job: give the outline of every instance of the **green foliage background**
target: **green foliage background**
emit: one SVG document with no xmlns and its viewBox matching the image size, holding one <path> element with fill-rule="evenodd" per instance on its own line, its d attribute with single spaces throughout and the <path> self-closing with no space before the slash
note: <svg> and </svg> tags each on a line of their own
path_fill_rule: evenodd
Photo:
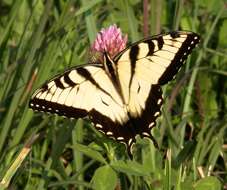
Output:
<svg viewBox="0 0 227 190">
<path fill-rule="evenodd" d="M 39 0 L 30 1 L 22 0 L 1 0 L 0 5 L 0 162 L 0 188 L 21 189 L 77 189 L 81 190 L 90 189 L 108 190 L 113 189 L 130 189 L 134 190 L 147 189 L 157 190 L 166 189 L 186 190 L 191 189 L 199 190 L 206 189 L 226 189 L 227 183 L 227 151 L 226 140 L 227 116 L 227 2 L 220 0 L 149 0 L 118 0 L 114 1 L 106 0 L 49 0 L 45 1 Z M 125 153 L 124 146 L 98 133 L 88 122 L 81 120 L 68 120 L 57 116 L 34 112 L 28 109 L 28 101 L 32 92 L 44 82 L 56 74 L 72 66 L 86 63 L 88 59 L 88 50 L 96 35 L 99 30 L 115 23 L 122 29 L 123 33 L 127 33 L 130 43 L 138 40 L 147 34 L 151 35 L 170 30 L 190 30 L 200 34 L 202 40 L 200 46 L 194 52 L 177 76 L 176 80 L 164 87 L 165 104 L 162 110 L 163 114 L 156 127 L 152 131 L 159 144 L 160 150 L 155 149 L 152 142 L 138 137 L 134 152 L 134 157 L 131 161 Z"/>
</svg>

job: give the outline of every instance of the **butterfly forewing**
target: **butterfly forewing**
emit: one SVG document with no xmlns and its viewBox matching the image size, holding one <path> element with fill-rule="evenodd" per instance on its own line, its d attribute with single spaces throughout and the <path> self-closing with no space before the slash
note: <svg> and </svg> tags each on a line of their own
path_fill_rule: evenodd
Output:
<svg viewBox="0 0 227 190">
<path fill-rule="evenodd" d="M 122 101 L 119 95 L 116 91 L 111 81 L 108 77 L 105 72 L 101 67 L 94 65 L 88 65 L 83 67 L 75 68 L 66 72 L 62 75 L 56 77 L 48 82 L 35 92 L 31 99 L 29 104 L 32 109 L 39 111 L 54 113 L 68 117 L 76 118 L 88 116 L 92 117 L 91 119 L 96 123 L 100 123 L 106 125 L 105 121 L 102 120 L 102 118 L 107 117 L 112 122 L 116 121 L 123 124 L 124 121 L 127 120 L 127 115 L 124 110 Z M 97 115 L 102 115 L 102 117 L 96 117 Z"/>
<path fill-rule="evenodd" d="M 184 62 L 187 58 L 187 56 L 191 53 L 193 48 L 198 44 L 200 40 L 198 35 L 194 33 L 190 32 L 182 32 L 174 32 L 164 35 L 159 35 L 145 39 L 135 43 L 115 57 L 114 61 L 117 62 L 118 71 L 119 75 L 123 74 L 125 71 L 129 72 L 128 77 L 124 82 L 130 85 L 134 76 L 140 75 L 144 80 L 151 84 L 164 84 L 171 80 L 178 71 Z M 137 71 L 136 75 L 133 74 Z M 120 75 L 119 78 L 123 78 Z"/>
</svg>

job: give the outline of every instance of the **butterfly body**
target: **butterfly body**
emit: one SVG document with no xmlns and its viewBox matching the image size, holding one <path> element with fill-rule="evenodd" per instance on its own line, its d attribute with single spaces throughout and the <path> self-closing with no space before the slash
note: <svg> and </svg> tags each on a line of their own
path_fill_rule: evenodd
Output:
<svg viewBox="0 0 227 190">
<path fill-rule="evenodd" d="M 199 42 L 199 36 L 191 32 L 174 32 L 163 35 L 159 35 L 144 39 L 133 44 L 121 52 L 112 59 L 108 54 L 104 52 L 104 61 L 97 64 L 92 63 L 73 68 L 47 82 L 39 89 L 34 93 L 28 105 L 34 110 L 54 113 L 68 117 L 77 118 L 88 116 L 98 130 L 102 132 L 108 136 L 113 137 L 118 141 L 125 143 L 129 150 L 135 141 L 135 137 L 138 133 L 142 137 L 147 137 L 153 139 L 150 129 L 156 125 L 156 118 L 161 114 L 160 109 L 163 102 L 162 96 L 161 85 L 165 84 L 174 77 L 192 50 Z"/>
</svg>

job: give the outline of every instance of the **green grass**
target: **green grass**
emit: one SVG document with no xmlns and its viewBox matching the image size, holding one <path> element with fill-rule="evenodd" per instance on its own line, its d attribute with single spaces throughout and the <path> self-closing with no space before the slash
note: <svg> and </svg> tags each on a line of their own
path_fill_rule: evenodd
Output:
<svg viewBox="0 0 227 190">
<path fill-rule="evenodd" d="M 16 1 L 2 0 L 0 4 L 0 148 L 0 189 L 10 188 L 15 189 L 97 189 L 101 190 L 118 189 L 181 190 L 224 189 L 227 184 L 227 137 L 227 71 L 227 3 L 221 0 L 163 1 L 131 1 L 127 0 L 119 1 L 102 0 L 82 1 L 40 1 Z M 181 30 L 189 30 L 199 33 L 202 39 L 201 44 L 195 50 L 179 73 L 176 79 L 163 88 L 165 99 L 161 117 L 152 132 L 161 149 L 156 149 L 150 141 L 138 137 L 134 151 L 133 160 L 129 159 L 124 151 L 124 146 L 112 140 L 105 137 L 94 129 L 88 122 L 80 119 L 77 121 L 43 113 L 35 113 L 28 108 L 28 102 L 32 92 L 48 79 L 72 66 L 86 63 L 88 59 L 88 50 L 97 33 L 102 28 L 115 23 L 128 35 L 129 43 L 141 39 L 146 32 L 143 28 L 149 28 L 149 34 L 155 34 L 160 31 Z M 148 20 L 144 20 L 143 4 L 148 6 Z"/>
</svg>

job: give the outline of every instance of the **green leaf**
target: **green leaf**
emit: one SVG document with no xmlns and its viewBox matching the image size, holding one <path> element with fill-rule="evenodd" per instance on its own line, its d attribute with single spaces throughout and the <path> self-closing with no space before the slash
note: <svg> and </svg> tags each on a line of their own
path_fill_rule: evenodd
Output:
<svg viewBox="0 0 227 190">
<path fill-rule="evenodd" d="M 102 163 L 107 164 L 107 163 L 103 157 L 100 153 L 92 149 L 87 146 L 82 145 L 77 143 L 75 143 L 74 146 L 77 150 L 90 157 Z"/>
<path fill-rule="evenodd" d="M 144 167 L 145 166 L 134 161 L 126 161 L 128 162 L 120 161 L 116 161 L 111 163 L 111 166 L 118 171 L 121 172 L 134 175 L 138 176 L 142 176 L 147 175 L 149 174 L 149 170 L 151 169 Z"/>
<path fill-rule="evenodd" d="M 226 47 L 227 43 L 226 38 L 227 40 L 227 32 L 226 34 L 227 26 L 227 20 L 224 20 L 220 29 L 219 38 L 220 46 Z"/>
<path fill-rule="evenodd" d="M 95 39 L 97 31 L 95 17 L 93 14 L 94 13 L 90 10 L 88 9 L 90 8 L 95 5 L 93 4 L 92 4 L 88 6 L 88 5 L 90 1 L 89 1 L 85 0 L 87 1 L 82 1 L 83 6 L 82 10 L 79 10 L 82 12 L 86 10 L 87 10 L 85 15 L 85 19 L 87 28 L 87 32 L 89 37 L 90 43 L 94 43 L 93 42 Z M 95 1 L 97 2 L 93 2 L 95 3 L 99 3 L 101 1 Z"/>
<path fill-rule="evenodd" d="M 95 1 L 88 1 L 82 5 L 82 7 L 76 12 L 75 16 L 78 16 L 86 12 L 87 11 L 91 10 L 94 6 L 102 1 L 103 0 L 97 0 Z"/>
<path fill-rule="evenodd" d="M 201 179 L 199 181 L 198 180 L 194 186 L 195 188 L 195 190 L 220 190 L 221 188 L 221 184 L 219 180 L 215 177 L 208 177 Z"/>
<path fill-rule="evenodd" d="M 184 179 L 186 180 L 182 182 L 180 186 L 181 189 L 184 190 L 192 190 L 193 188 L 193 181 L 192 183 L 193 180 L 189 177 L 186 178 L 188 179 Z"/>
<path fill-rule="evenodd" d="M 117 175 L 116 173 L 110 166 L 106 165 L 101 167 L 96 170 L 94 175 L 92 179 L 92 185 L 94 189 L 101 190 L 114 190 L 116 186 L 117 182 Z"/>
<path fill-rule="evenodd" d="M 177 156 L 173 161 L 173 166 L 176 168 L 180 167 L 181 164 L 184 163 L 186 159 L 190 159 L 193 154 L 194 154 L 196 143 L 195 141 L 187 141 L 189 142 L 185 143 L 184 147 L 179 153 Z"/>
<path fill-rule="evenodd" d="M 221 11 L 220 10 L 223 5 L 223 2 L 222 1 L 210 0 L 201 0 L 199 1 L 198 2 L 198 3 L 200 6 L 205 8 L 206 10 L 207 11 L 212 13 L 213 14 L 219 12 L 217 11 Z"/>
</svg>

